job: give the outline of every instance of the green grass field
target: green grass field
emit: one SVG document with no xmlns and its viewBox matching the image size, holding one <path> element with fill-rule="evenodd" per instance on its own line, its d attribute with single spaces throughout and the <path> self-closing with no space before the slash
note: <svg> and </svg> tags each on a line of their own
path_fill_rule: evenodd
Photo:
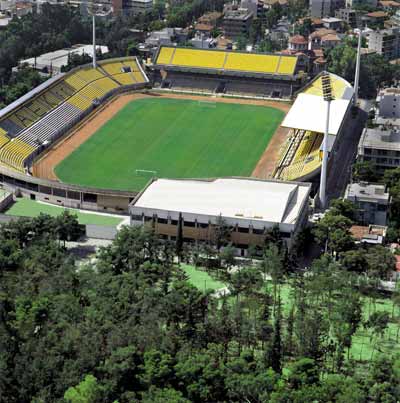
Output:
<svg viewBox="0 0 400 403">
<path fill-rule="evenodd" d="M 183 264 L 181 267 L 184 271 L 188 277 L 188 281 L 199 290 L 203 291 L 211 289 L 212 290 L 218 290 L 227 286 L 223 283 L 214 279 L 203 269 L 194 267 L 195 266 Z"/>
<path fill-rule="evenodd" d="M 154 174 L 148 173 L 137 173 L 136 170 L 156 171 L 156 177 L 173 178 L 198 178 L 228 176 L 247 176 L 251 174 L 284 115 L 282 111 L 267 107 L 247 105 L 218 103 L 209 103 L 185 100 L 155 98 L 136 100 L 129 103 L 82 145 L 59 164 L 54 170 L 62 182 L 96 187 L 126 190 L 141 190 Z"/>
<path fill-rule="evenodd" d="M 54 216 L 61 214 L 64 208 L 45 204 L 30 200 L 31 199 L 21 198 L 16 201 L 5 213 L 6 215 L 35 217 L 42 213 Z M 81 225 L 82 224 L 94 224 L 108 226 L 116 226 L 123 220 L 117 217 L 99 215 L 93 214 L 83 213 L 77 210 L 69 209 L 71 213 L 76 214 Z"/>
</svg>

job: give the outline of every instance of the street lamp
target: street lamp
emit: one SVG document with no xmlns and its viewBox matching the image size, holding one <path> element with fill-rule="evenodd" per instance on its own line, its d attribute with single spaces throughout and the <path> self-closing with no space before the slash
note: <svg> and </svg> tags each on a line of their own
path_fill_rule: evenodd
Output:
<svg viewBox="0 0 400 403">
<path fill-rule="evenodd" d="M 101 17 L 103 17 L 109 15 L 112 11 L 112 7 L 110 4 L 106 3 L 95 3 L 94 1 L 90 1 L 87 5 L 87 8 L 88 14 L 92 16 L 92 32 L 93 40 L 92 38 L 93 44 L 93 68 L 97 68 L 96 55 L 96 33 L 95 18 L 96 16 Z"/>
<path fill-rule="evenodd" d="M 325 130 L 323 142 L 323 151 L 321 172 L 320 183 L 320 188 L 319 197 L 322 209 L 326 209 L 326 193 L 327 173 L 328 151 L 329 126 L 330 116 L 330 109 L 331 101 L 334 100 L 333 92 L 332 88 L 331 79 L 329 73 L 323 72 L 321 77 L 322 83 L 323 98 L 327 105 L 326 120 Z"/>
</svg>

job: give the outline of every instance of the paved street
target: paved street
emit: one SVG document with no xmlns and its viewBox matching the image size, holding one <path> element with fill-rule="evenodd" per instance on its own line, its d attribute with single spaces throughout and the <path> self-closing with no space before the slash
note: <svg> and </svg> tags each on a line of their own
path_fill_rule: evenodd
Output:
<svg viewBox="0 0 400 403">
<path fill-rule="evenodd" d="M 328 200 L 342 196 L 348 182 L 349 182 L 351 171 L 351 166 L 356 156 L 358 143 L 363 129 L 365 126 L 368 115 L 368 111 L 372 101 L 364 100 L 360 100 L 360 107 L 357 116 L 353 118 L 350 116 L 347 121 L 346 124 L 339 148 L 334 156 L 333 162 L 328 171 L 327 192 Z"/>
</svg>

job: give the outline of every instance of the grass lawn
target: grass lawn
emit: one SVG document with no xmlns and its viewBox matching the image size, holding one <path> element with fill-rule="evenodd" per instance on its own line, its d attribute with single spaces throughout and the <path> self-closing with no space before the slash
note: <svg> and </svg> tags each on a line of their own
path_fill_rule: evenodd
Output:
<svg viewBox="0 0 400 403">
<path fill-rule="evenodd" d="M 282 111 L 273 108 L 249 105 L 217 103 L 208 104 L 195 101 L 175 99 L 154 99 L 136 100 L 129 103 L 91 137 L 57 166 L 55 171 L 59 179 L 64 182 L 88 186 L 126 190 L 141 190 L 153 174 L 143 172 L 138 174 L 136 170 L 156 171 L 156 177 L 173 178 L 198 178 L 228 176 L 250 176 L 267 145 L 285 115 Z"/>
<path fill-rule="evenodd" d="M 218 280 L 214 280 L 204 269 L 196 268 L 190 265 L 182 264 L 181 267 L 185 272 L 189 278 L 189 282 L 197 288 L 202 291 L 209 289 L 214 290 L 220 289 L 226 287 L 226 285 Z"/>
<path fill-rule="evenodd" d="M 35 217 L 42 213 L 48 214 L 52 216 L 57 216 L 65 209 L 61 207 L 48 205 L 24 198 L 19 198 L 5 213 L 6 215 Z M 68 209 L 72 213 L 77 215 L 80 224 L 93 224 L 109 226 L 117 226 L 122 220 L 122 219 L 115 217 L 92 214 L 85 213 L 72 209 Z"/>
</svg>

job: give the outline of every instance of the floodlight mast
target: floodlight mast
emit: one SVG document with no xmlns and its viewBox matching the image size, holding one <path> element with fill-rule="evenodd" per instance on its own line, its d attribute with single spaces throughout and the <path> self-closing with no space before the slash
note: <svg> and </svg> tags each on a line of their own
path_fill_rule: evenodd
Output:
<svg viewBox="0 0 400 403">
<path fill-rule="evenodd" d="M 97 67 L 96 44 L 96 16 L 106 16 L 113 11 L 112 6 L 106 3 L 94 3 L 93 0 L 88 3 L 87 8 L 88 14 L 92 16 L 92 35 L 93 51 L 93 55 L 92 60 L 93 68 Z"/>
<path fill-rule="evenodd" d="M 362 30 L 360 29 L 356 31 L 358 31 L 358 43 L 357 52 L 356 67 L 354 85 L 354 92 L 355 90 L 354 97 L 354 104 L 357 104 L 358 100 L 359 83 L 360 71 L 361 50 L 362 38 Z"/>
<path fill-rule="evenodd" d="M 331 81 L 329 73 L 323 72 L 321 77 L 322 83 L 323 98 L 327 105 L 326 120 L 325 131 L 323 141 L 323 149 L 321 173 L 320 182 L 320 187 L 319 196 L 321 207 L 324 210 L 326 207 L 326 194 L 327 174 L 328 152 L 329 125 L 330 121 L 330 111 L 331 101 L 334 99 Z"/>
</svg>

